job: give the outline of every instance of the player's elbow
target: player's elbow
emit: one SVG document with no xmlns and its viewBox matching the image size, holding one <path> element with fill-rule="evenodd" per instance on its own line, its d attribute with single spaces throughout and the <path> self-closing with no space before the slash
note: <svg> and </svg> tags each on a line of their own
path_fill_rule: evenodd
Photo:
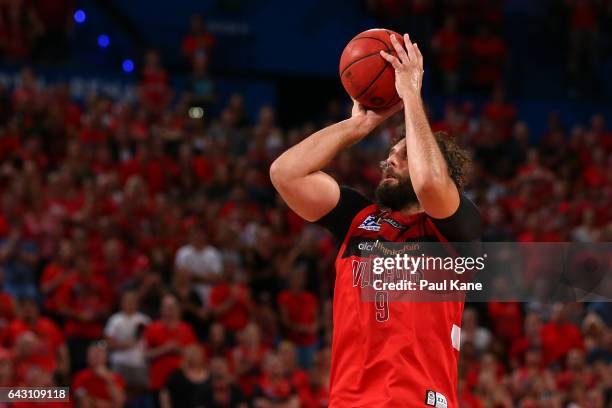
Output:
<svg viewBox="0 0 612 408">
<path fill-rule="evenodd" d="M 289 175 L 286 166 L 285 167 L 279 157 L 270 165 L 269 173 L 270 179 L 275 188 L 280 191 L 283 187 L 288 184 L 289 179 Z"/>
</svg>

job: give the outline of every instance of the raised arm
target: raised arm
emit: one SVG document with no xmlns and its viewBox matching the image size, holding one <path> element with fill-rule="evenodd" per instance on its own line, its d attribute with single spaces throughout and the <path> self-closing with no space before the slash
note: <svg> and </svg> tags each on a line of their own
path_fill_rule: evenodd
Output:
<svg viewBox="0 0 612 408">
<path fill-rule="evenodd" d="M 458 189 L 449 174 L 446 162 L 432 133 L 423 104 L 421 93 L 423 74 L 423 58 L 417 45 L 411 42 L 409 37 L 406 33 L 403 40 L 404 46 L 392 34 L 391 39 L 398 57 L 393 56 L 383 51 L 380 54 L 395 68 L 396 89 L 403 102 L 405 115 L 406 141 L 407 156 L 410 178 L 420 204 L 424 211 L 433 218 L 445 218 L 453 215 L 459 206 L 460 200 Z"/>
<path fill-rule="evenodd" d="M 273 162 L 270 169 L 270 175 L 273 185 L 291 209 L 307 221 L 316 221 L 331 211 L 339 201 L 340 191 L 338 183 L 329 175 L 321 171 L 341 150 L 352 145 L 366 136 L 385 120 L 402 108 L 401 102 L 386 110 L 377 112 L 365 109 L 355 101 L 351 118 L 345 120 L 318 131 L 286 151 Z"/>
</svg>

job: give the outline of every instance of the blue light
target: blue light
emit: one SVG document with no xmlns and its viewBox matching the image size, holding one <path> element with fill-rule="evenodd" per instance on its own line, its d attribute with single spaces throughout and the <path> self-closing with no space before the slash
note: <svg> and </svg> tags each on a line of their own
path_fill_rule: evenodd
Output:
<svg viewBox="0 0 612 408">
<path fill-rule="evenodd" d="M 109 46 L 110 42 L 110 40 L 108 36 L 104 34 L 102 34 L 98 36 L 98 45 L 102 48 L 106 48 Z"/>
<path fill-rule="evenodd" d="M 79 9 L 80 10 L 76 10 L 73 17 L 75 22 L 81 24 L 85 22 L 86 18 L 86 14 L 83 10 Z"/>
<path fill-rule="evenodd" d="M 123 61 L 122 66 L 124 72 L 129 73 L 133 72 L 134 68 L 134 64 L 132 60 L 128 59 L 127 59 Z"/>
</svg>

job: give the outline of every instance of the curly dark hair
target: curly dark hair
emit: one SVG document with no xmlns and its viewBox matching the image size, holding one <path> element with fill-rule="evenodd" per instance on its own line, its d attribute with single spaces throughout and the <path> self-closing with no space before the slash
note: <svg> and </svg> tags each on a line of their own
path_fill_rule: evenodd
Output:
<svg viewBox="0 0 612 408">
<path fill-rule="evenodd" d="M 438 144 L 440 150 L 447 163 L 449 175 L 456 185 L 460 193 L 468 183 L 468 175 L 471 162 L 469 153 L 458 145 L 453 137 L 449 136 L 446 132 L 439 131 L 434 133 L 434 136 Z M 404 139 L 405 132 L 402 125 L 397 137 L 392 142 L 392 147 Z"/>
</svg>

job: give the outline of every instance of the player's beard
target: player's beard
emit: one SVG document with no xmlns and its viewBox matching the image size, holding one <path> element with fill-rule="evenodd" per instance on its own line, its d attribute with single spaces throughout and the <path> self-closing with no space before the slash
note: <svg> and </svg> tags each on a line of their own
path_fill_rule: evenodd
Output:
<svg viewBox="0 0 612 408">
<path fill-rule="evenodd" d="M 387 208 L 393 211 L 399 211 L 413 204 L 418 203 L 418 199 L 412 185 L 409 177 L 403 178 L 396 177 L 397 183 L 392 183 L 381 181 L 375 191 L 375 195 L 376 201 L 379 207 Z"/>
</svg>

